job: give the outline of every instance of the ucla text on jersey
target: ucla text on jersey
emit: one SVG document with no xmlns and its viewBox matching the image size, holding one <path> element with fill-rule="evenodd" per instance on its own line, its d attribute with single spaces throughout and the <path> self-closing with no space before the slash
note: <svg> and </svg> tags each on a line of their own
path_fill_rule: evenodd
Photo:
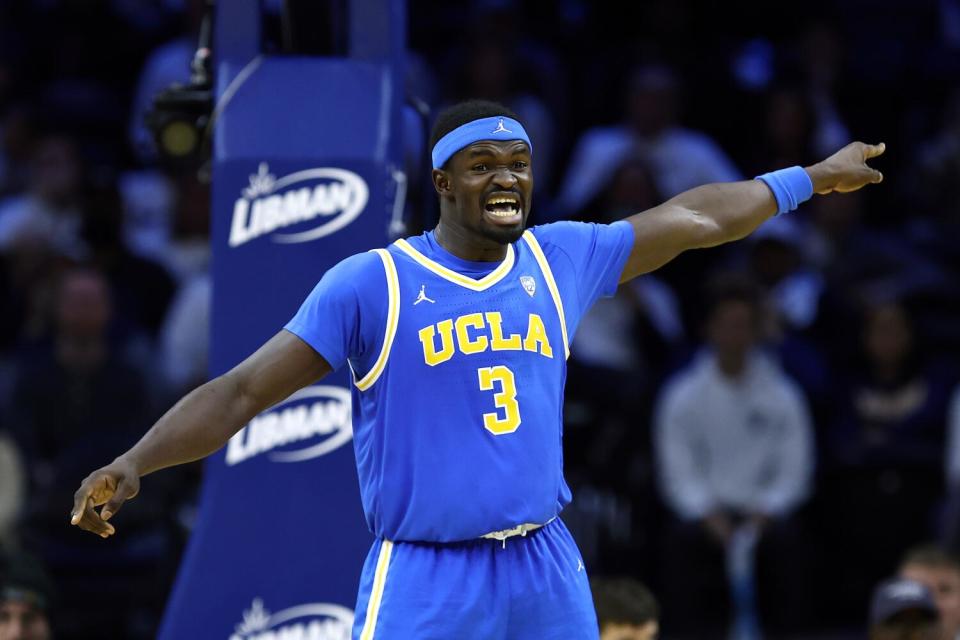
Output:
<svg viewBox="0 0 960 640">
<path fill-rule="evenodd" d="M 457 542 L 526 523 L 545 523 L 556 517 L 571 497 L 562 472 L 562 401 L 570 337 L 584 310 L 601 294 L 612 295 L 633 241 L 629 224 L 601 225 L 562 223 L 526 231 L 499 263 L 465 261 L 443 250 L 430 232 L 348 259 L 328 272 L 287 328 L 307 341 L 336 368 L 347 362 L 353 374 L 352 408 L 355 451 L 364 508 L 371 530 L 380 538 L 395 541 Z M 541 247 L 538 233 L 552 241 Z"/>
</svg>

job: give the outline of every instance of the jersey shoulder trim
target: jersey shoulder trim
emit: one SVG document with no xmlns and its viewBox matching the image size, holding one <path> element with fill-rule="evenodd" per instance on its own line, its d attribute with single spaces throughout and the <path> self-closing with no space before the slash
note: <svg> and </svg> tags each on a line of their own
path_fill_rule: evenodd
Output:
<svg viewBox="0 0 960 640">
<path fill-rule="evenodd" d="M 567 328 L 563 305 L 557 285 L 551 269 L 544 253 L 538 241 L 533 233 L 529 229 L 523 233 L 523 238 L 531 250 L 541 270 L 556 307 L 558 314 L 563 338 L 565 353 L 565 358 L 569 358 L 570 352 Z"/>
<path fill-rule="evenodd" d="M 491 272 L 482 278 L 474 279 L 458 273 L 432 260 L 420 252 L 404 239 L 398 239 L 394 245 L 426 269 L 449 281 L 474 291 L 485 291 L 499 282 L 511 271 L 515 261 L 515 253 L 512 245 L 507 245 L 507 255 L 501 264 Z"/>
<path fill-rule="evenodd" d="M 378 380 L 386 365 L 396 333 L 399 319 L 400 307 L 399 281 L 395 264 L 392 255 L 386 249 L 376 249 L 372 251 L 377 253 L 382 261 L 386 277 L 388 300 L 388 311 L 383 343 L 378 357 L 374 365 L 362 379 L 357 380 L 354 373 L 354 384 L 359 390 L 364 391 L 368 389 Z"/>
</svg>

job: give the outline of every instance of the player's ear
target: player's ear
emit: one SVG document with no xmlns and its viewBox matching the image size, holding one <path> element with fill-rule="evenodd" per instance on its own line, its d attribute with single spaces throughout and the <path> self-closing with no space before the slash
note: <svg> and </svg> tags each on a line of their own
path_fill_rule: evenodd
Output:
<svg viewBox="0 0 960 640">
<path fill-rule="evenodd" d="M 447 172 L 441 169 L 432 169 L 432 179 L 435 190 L 441 196 L 447 195 L 451 189 L 451 182 L 447 173 Z"/>
</svg>

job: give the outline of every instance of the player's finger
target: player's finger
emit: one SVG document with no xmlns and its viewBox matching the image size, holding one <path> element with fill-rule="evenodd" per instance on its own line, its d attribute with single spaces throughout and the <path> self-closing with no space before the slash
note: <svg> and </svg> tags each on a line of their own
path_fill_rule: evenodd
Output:
<svg viewBox="0 0 960 640">
<path fill-rule="evenodd" d="M 132 484 L 124 478 L 122 478 L 112 496 L 101 509 L 100 516 L 103 521 L 107 521 L 113 515 L 119 511 L 123 503 L 134 496 L 136 491 Z"/>
<path fill-rule="evenodd" d="M 92 499 L 88 499 L 87 505 L 83 509 L 81 516 L 77 523 L 80 528 L 105 538 L 116 532 L 113 526 L 103 521 L 94 509 Z"/>
<path fill-rule="evenodd" d="M 864 145 L 864 156 L 865 160 L 873 158 L 883 154 L 885 150 L 885 143 L 882 142 L 876 145 Z"/>
<path fill-rule="evenodd" d="M 71 525 L 78 525 L 88 504 L 92 490 L 89 480 L 85 480 L 80 487 L 75 493 L 73 507 L 71 513 Z"/>
<path fill-rule="evenodd" d="M 874 170 L 871 180 L 871 182 L 875 184 L 878 183 L 882 182 L 883 178 L 883 174 L 879 171 Z"/>
</svg>

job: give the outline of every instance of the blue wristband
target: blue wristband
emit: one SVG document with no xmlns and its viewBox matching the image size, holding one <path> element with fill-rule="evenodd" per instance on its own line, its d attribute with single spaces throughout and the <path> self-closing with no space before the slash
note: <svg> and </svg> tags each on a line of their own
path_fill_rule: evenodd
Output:
<svg viewBox="0 0 960 640">
<path fill-rule="evenodd" d="M 764 182 L 772 191 L 776 200 L 778 208 L 778 215 L 794 210 L 803 202 L 810 199 L 813 194 L 813 184 L 807 172 L 801 166 L 796 166 L 756 176 L 756 179 Z"/>
</svg>

